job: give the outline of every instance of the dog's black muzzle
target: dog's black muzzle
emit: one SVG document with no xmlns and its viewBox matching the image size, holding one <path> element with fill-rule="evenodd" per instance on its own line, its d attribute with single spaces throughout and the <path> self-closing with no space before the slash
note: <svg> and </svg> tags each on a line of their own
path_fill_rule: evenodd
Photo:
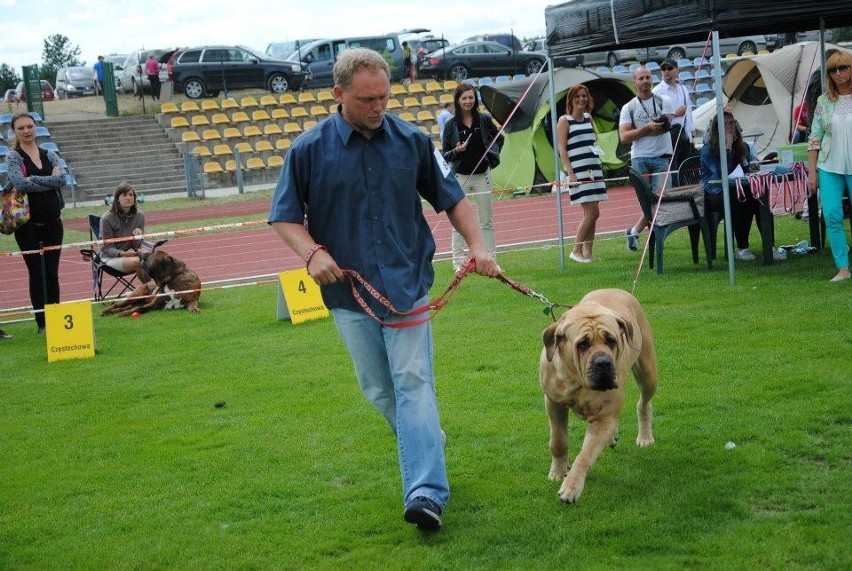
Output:
<svg viewBox="0 0 852 571">
<path fill-rule="evenodd" d="M 616 376 L 616 370 L 611 356 L 602 353 L 598 353 L 590 358 L 588 366 L 588 378 L 592 389 L 598 391 L 605 391 L 615 389 L 618 387 Z"/>
</svg>

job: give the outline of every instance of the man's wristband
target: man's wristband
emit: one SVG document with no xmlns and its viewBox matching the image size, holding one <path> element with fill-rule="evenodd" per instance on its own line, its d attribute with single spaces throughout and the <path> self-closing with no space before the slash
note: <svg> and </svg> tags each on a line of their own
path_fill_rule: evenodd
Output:
<svg viewBox="0 0 852 571">
<path fill-rule="evenodd" d="M 327 248 L 319 244 L 315 244 L 305 253 L 304 260 L 307 268 L 310 261 L 317 251 L 322 250 L 328 252 Z"/>
</svg>

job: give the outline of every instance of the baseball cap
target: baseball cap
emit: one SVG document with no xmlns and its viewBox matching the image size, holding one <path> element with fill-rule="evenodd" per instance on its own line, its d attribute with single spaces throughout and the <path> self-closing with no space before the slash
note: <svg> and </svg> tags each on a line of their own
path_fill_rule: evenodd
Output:
<svg viewBox="0 0 852 571">
<path fill-rule="evenodd" d="M 676 61 L 676 60 L 669 58 L 665 59 L 664 59 L 660 66 L 667 65 L 668 65 L 674 68 L 678 68 L 679 67 Z"/>
</svg>

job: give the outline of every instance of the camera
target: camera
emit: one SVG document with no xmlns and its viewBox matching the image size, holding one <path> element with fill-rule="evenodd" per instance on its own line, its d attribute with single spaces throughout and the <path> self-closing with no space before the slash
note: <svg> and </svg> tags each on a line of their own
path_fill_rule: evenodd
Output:
<svg viewBox="0 0 852 571">
<path fill-rule="evenodd" d="M 662 115 L 651 119 L 653 122 L 658 123 L 662 125 L 662 132 L 669 132 L 671 129 L 671 125 L 669 117 L 666 115 Z"/>
</svg>

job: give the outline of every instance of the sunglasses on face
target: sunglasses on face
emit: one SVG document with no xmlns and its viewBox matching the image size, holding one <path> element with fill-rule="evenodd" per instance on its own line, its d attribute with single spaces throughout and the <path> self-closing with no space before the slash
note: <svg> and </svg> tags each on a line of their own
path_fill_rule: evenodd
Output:
<svg viewBox="0 0 852 571">
<path fill-rule="evenodd" d="M 663 71 L 668 71 L 674 69 L 673 67 L 669 66 L 662 66 L 659 68 Z"/>
<path fill-rule="evenodd" d="M 833 74 L 837 72 L 841 72 L 844 73 L 850 70 L 850 65 L 840 65 L 840 66 L 828 68 L 828 72 L 829 74 Z"/>
</svg>

